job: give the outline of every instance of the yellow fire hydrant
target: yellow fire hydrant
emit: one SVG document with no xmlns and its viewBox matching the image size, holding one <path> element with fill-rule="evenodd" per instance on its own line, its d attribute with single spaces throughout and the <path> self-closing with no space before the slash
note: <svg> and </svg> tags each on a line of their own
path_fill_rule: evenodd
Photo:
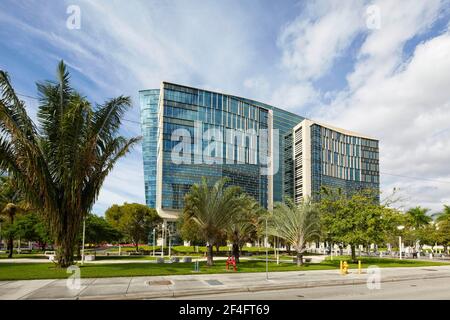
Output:
<svg viewBox="0 0 450 320">
<path fill-rule="evenodd" d="M 341 274 L 344 275 L 348 274 L 348 265 L 347 261 L 342 262 L 344 263 L 341 262 Z"/>
</svg>

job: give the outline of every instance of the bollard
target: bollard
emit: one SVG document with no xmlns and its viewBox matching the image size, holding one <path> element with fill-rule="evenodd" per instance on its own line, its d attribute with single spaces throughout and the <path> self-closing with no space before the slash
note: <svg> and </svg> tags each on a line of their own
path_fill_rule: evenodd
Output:
<svg viewBox="0 0 450 320">
<path fill-rule="evenodd" d="M 343 274 L 343 262 L 344 261 L 340 260 L 340 273 Z"/>
<path fill-rule="evenodd" d="M 358 260 L 358 274 L 361 274 L 361 260 Z"/>
</svg>

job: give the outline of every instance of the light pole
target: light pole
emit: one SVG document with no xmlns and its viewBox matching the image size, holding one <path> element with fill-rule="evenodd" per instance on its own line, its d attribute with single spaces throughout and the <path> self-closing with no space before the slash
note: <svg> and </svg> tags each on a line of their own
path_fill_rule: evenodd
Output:
<svg viewBox="0 0 450 320">
<path fill-rule="evenodd" d="M 171 256 L 171 237 L 172 235 L 170 231 L 170 230 L 169 226 L 167 229 L 169 240 L 169 248 L 168 253 L 170 259 Z"/>
<path fill-rule="evenodd" d="M 276 255 L 277 265 L 279 265 L 279 250 L 278 245 L 279 247 L 279 241 L 278 237 L 274 238 L 276 239 L 276 249 L 275 247 L 276 251 Z"/>
<path fill-rule="evenodd" d="M 85 248 L 85 228 L 86 216 L 83 221 L 83 230 L 82 247 L 82 256 L 81 263 L 83 266 L 84 262 Z"/>
<path fill-rule="evenodd" d="M 268 229 L 267 225 L 268 227 L 268 222 L 267 215 L 265 220 L 266 234 L 266 245 L 265 243 L 266 247 L 266 279 L 267 281 L 269 277 L 268 274 L 268 230 L 266 229 Z"/>
<path fill-rule="evenodd" d="M 164 246 L 165 236 L 164 234 L 165 224 L 163 221 L 162 226 L 162 237 L 161 252 L 161 257 L 164 257 L 164 252 L 163 254 Z"/>
<path fill-rule="evenodd" d="M 152 242 L 153 246 L 153 258 L 155 255 L 156 239 L 156 230 L 157 229 L 153 228 L 153 244 Z"/>
<path fill-rule="evenodd" d="M 402 238 L 400 234 L 399 239 L 399 257 L 401 261 L 402 258 Z M 402 230 L 404 229 L 404 226 L 401 225 L 396 228 L 401 231 Z"/>
</svg>

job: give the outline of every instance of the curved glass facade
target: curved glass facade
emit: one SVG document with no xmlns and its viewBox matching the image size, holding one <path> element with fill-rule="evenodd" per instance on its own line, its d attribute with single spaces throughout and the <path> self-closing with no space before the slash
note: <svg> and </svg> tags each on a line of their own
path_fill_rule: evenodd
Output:
<svg viewBox="0 0 450 320">
<path fill-rule="evenodd" d="M 283 162 L 280 158 L 283 143 L 280 138 L 280 147 L 273 150 L 272 154 L 279 163 L 279 168 L 273 178 L 273 190 L 268 190 L 272 187 L 269 181 L 270 177 L 260 173 L 268 166 L 260 160 L 261 154 L 268 154 L 269 136 L 262 131 L 273 133 L 272 129 L 279 129 L 279 134 L 283 135 L 303 118 L 299 116 L 259 102 L 234 96 L 163 82 L 160 89 L 146 90 L 140 91 L 141 124 L 142 124 L 146 205 L 157 208 L 172 210 L 180 210 L 184 204 L 184 197 L 193 183 L 201 182 L 202 176 L 214 181 L 221 177 L 228 177 L 231 185 L 237 185 L 266 207 L 273 201 L 280 201 L 282 196 Z M 174 161 L 173 152 L 184 142 L 180 158 L 181 162 Z M 179 134 L 174 136 L 174 132 Z"/>
</svg>

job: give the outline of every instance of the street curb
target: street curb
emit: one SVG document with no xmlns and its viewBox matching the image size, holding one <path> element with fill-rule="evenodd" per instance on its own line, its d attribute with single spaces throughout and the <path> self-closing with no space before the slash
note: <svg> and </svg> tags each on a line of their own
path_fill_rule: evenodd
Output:
<svg viewBox="0 0 450 320">
<path fill-rule="evenodd" d="M 240 287 L 219 288 L 186 290 L 171 290 L 167 292 L 149 292 L 135 293 L 116 295 L 90 296 L 79 296 L 75 299 L 84 300 L 113 300 L 122 299 L 127 300 L 161 298 L 173 298 L 190 296 L 227 293 L 251 292 L 270 291 L 321 287 L 347 285 L 357 285 L 367 283 L 367 278 L 362 279 L 348 279 L 312 281 L 299 283 L 292 283 L 269 285 L 271 284 L 264 285 Z M 450 278 L 450 273 L 443 274 L 424 276 L 425 275 L 417 276 L 388 277 L 380 281 L 381 283 L 390 282 L 397 282 L 413 280 L 418 280 L 442 278 Z"/>
</svg>

